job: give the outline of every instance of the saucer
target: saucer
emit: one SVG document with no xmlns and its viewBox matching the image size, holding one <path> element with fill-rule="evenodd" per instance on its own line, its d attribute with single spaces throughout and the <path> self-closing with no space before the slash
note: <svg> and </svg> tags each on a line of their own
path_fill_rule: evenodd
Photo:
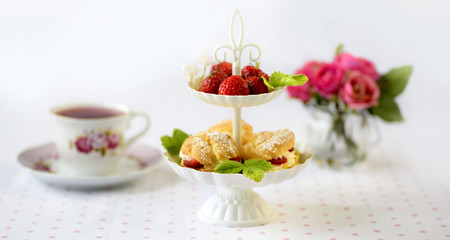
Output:
<svg viewBox="0 0 450 240">
<path fill-rule="evenodd" d="M 126 150 L 125 157 L 119 160 L 116 173 L 104 176 L 69 176 L 58 173 L 58 153 L 54 143 L 49 143 L 44 145 L 31 148 L 22 152 L 18 157 L 18 161 L 22 167 L 31 173 L 36 178 L 44 182 L 54 185 L 78 188 L 97 188 L 121 184 L 134 180 L 148 173 L 157 167 L 162 161 L 162 155 L 157 149 L 149 146 L 137 144 L 131 146 Z"/>
</svg>

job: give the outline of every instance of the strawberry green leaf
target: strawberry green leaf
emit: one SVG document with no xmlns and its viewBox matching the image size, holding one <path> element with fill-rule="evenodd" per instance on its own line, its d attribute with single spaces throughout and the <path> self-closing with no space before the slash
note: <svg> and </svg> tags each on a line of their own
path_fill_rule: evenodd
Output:
<svg viewBox="0 0 450 240">
<path fill-rule="evenodd" d="M 172 136 L 166 135 L 161 137 L 161 142 L 164 147 L 167 151 L 171 158 L 176 160 L 178 164 L 182 160 L 179 156 L 180 149 L 186 138 L 190 137 L 189 136 L 188 134 L 178 129 L 174 129 Z"/>
<path fill-rule="evenodd" d="M 221 173 L 229 174 L 230 173 L 240 173 L 244 169 L 244 165 L 242 163 L 235 161 L 229 160 L 227 160 L 222 162 L 215 167 L 214 172 Z"/>
<path fill-rule="evenodd" d="M 263 80 L 267 87 L 272 90 L 276 88 L 276 87 L 293 86 L 299 86 L 304 84 L 308 81 L 308 77 L 302 74 L 294 75 L 288 75 L 278 71 L 277 71 L 273 73 L 272 73 L 268 81 L 266 81 L 268 80 L 263 78 Z"/>
<path fill-rule="evenodd" d="M 255 167 L 263 170 L 264 171 L 268 171 L 273 169 L 273 165 L 269 162 L 263 159 L 249 159 L 244 161 L 244 165 L 247 167 Z"/>
<path fill-rule="evenodd" d="M 256 182 L 260 182 L 263 179 L 264 175 L 264 171 L 261 169 L 257 167 L 253 166 L 248 166 L 250 167 L 245 167 L 243 170 L 243 174 L 250 179 Z"/>
</svg>

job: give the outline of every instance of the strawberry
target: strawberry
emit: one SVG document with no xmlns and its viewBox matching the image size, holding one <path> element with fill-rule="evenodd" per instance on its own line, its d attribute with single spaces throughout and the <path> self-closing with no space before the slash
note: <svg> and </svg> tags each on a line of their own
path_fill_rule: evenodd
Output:
<svg viewBox="0 0 450 240">
<path fill-rule="evenodd" d="M 248 65 L 243 68 L 242 67 L 241 74 L 244 79 L 245 79 L 252 76 L 258 76 L 258 72 L 261 71 L 255 67 L 251 65 Z"/>
<path fill-rule="evenodd" d="M 232 75 L 232 64 L 228 62 L 224 61 L 225 62 L 222 62 L 212 66 L 210 72 L 210 73 L 219 72 L 223 72 L 227 74 L 227 78 L 228 77 Z"/>
<path fill-rule="evenodd" d="M 248 85 L 250 90 L 250 94 L 257 94 L 268 93 L 268 89 L 263 80 L 259 77 L 252 76 L 245 79 L 245 81 Z"/>
<path fill-rule="evenodd" d="M 283 164 L 287 162 L 287 158 L 284 156 L 280 156 L 282 157 L 275 158 L 268 161 L 271 162 L 272 165 L 279 165 Z"/>
<path fill-rule="evenodd" d="M 232 75 L 232 76 L 223 81 L 219 88 L 218 94 L 221 95 L 249 95 L 249 88 L 248 86 L 242 77 L 237 75 Z"/>
<path fill-rule="evenodd" d="M 216 73 L 205 79 L 203 81 L 200 87 L 199 91 L 207 93 L 218 94 L 218 90 L 220 85 L 228 76 L 223 72 L 216 72 Z"/>
<path fill-rule="evenodd" d="M 201 163 L 194 159 L 190 159 L 192 160 L 183 160 L 183 165 L 186 167 L 196 169 L 202 168 L 204 166 Z"/>
<path fill-rule="evenodd" d="M 245 79 L 252 76 L 257 77 L 263 77 L 267 79 L 265 80 L 269 80 L 269 75 L 268 75 L 262 71 L 262 70 L 251 65 L 247 65 L 241 70 L 241 74 L 244 79 Z"/>
</svg>

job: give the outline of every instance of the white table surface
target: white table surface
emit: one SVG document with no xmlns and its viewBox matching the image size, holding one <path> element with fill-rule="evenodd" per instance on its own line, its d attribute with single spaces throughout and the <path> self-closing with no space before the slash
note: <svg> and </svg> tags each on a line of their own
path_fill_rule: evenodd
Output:
<svg viewBox="0 0 450 240">
<path fill-rule="evenodd" d="M 146 1 L 19 1 L 5 0 L 0 5 L 0 239 L 295 239 L 450 239 L 450 162 L 449 133 L 450 75 L 448 69 L 450 51 L 449 14 L 450 4 L 445 1 L 316 1 L 312 2 L 300 1 L 178 1 L 165 3 Z M 152 119 L 151 131 L 139 142 L 160 148 L 160 137 L 171 132 L 176 127 L 193 134 L 231 116 L 231 109 L 212 106 L 197 100 L 186 88 L 180 72 L 181 65 L 191 63 L 221 44 L 228 43 L 228 20 L 235 6 L 240 9 L 244 17 L 246 32 L 244 42 L 255 42 L 262 47 L 262 68 L 268 72 L 278 69 L 290 73 L 309 59 L 331 60 L 335 46 L 342 42 L 350 53 L 372 59 L 380 72 L 406 64 L 414 64 L 414 71 L 408 87 L 398 100 L 406 120 L 399 124 L 380 123 L 383 134 L 383 143 L 374 149 L 365 163 L 357 168 L 345 171 L 330 171 L 311 164 L 295 178 L 281 184 L 254 189 L 279 213 L 275 221 L 267 225 L 249 228 L 224 228 L 199 222 L 195 215 L 196 209 L 216 191 L 215 187 L 185 181 L 173 173 L 166 164 L 144 177 L 124 187 L 93 191 L 60 188 L 40 183 L 17 165 L 17 155 L 24 149 L 52 141 L 52 123 L 47 112 L 53 105 L 83 101 L 121 102 L 149 113 Z M 253 125 L 255 131 L 288 128 L 295 132 L 298 140 L 304 141 L 304 126 L 307 113 L 298 101 L 290 100 L 285 93 L 267 105 L 243 109 L 243 118 Z M 132 131 L 138 129 L 142 122 L 135 120 Z"/>
</svg>

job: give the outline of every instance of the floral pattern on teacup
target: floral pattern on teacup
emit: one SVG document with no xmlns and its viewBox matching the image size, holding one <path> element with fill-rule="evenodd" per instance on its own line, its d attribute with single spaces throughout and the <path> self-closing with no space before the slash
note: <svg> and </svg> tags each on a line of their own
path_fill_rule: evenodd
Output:
<svg viewBox="0 0 450 240">
<path fill-rule="evenodd" d="M 120 146 L 122 142 L 122 135 L 119 133 L 113 132 L 110 130 L 106 130 L 99 129 L 95 130 L 87 131 L 77 137 L 75 141 L 69 141 L 69 147 L 71 148 L 75 147 L 77 151 L 83 153 L 87 154 L 93 151 L 98 152 L 103 156 L 109 151 L 114 150 Z"/>
</svg>

